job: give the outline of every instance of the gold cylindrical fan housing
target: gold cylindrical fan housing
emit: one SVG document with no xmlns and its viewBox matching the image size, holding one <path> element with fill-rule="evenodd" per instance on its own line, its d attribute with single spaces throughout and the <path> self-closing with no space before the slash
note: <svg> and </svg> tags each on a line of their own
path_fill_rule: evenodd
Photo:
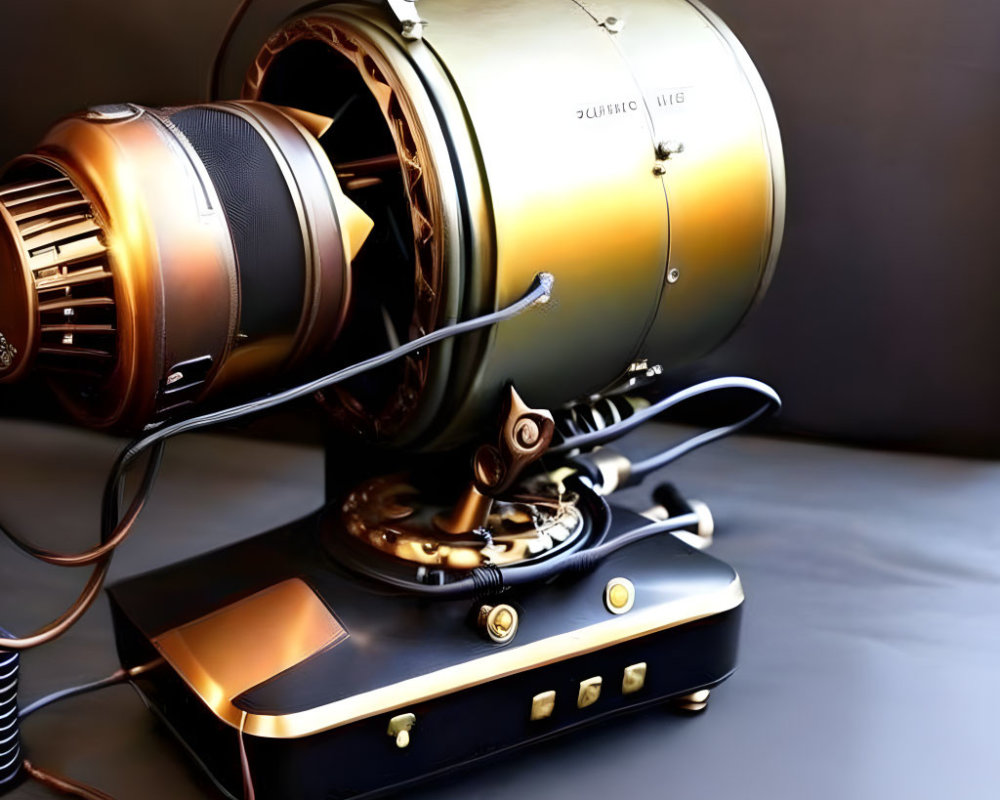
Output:
<svg viewBox="0 0 1000 800">
<path fill-rule="evenodd" d="M 33 153 L 13 161 L 0 178 L 0 326 L 6 358 L 0 359 L 0 381 L 15 381 L 32 367 L 44 372 L 72 414 L 92 427 L 134 428 L 235 386 L 262 383 L 328 351 L 345 320 L 350 294 L 350 259 L 369 231 L 372 222 L 343 195 L 333 169 L 316 139 L 330 122 L 309 113 L 252 103 L 220 103 L 182 108 L 152 109 L 128 104 L 95 108 L 57 123 Z"/>
<path fill-rule="evenodd" d="M 238 388 L 266 391 L 297 373 L 333 370 L 455 322 L 494 311 L 520 297 L 541 271 L 556 276 L 552 302 L 500 325 L 448 340 L 328 391 L 323 399 L 341 424 L 383 444 L 437 450 L 465 442 L 495 419 L 510 382 L 532 407 L 558 409 L 630 386 L 630 376 L 659 364 L 666 370 L 707 353 L 731 334 L 766 287 L 779 251 L 784 216 L 784 173 L 777 125 L 767 93 L 746 53 L 722 22 L 695 0 L 619 0 L 613 4 L 567 0 L 516 0 L 500 4 L 468 0 L 335 3 L 292 17 L 264 43 L 247 72 L 240 101 L 170 109 L 123 105 L 98 108 L 58 123 L 31 155 L 16 160 L 0 177 L 0 381 L 14 381 L 33 368 L 43 371 L 77 418 L 94 427 L 136 427 Z"/>
<path fill-rule="evenodd" d="M 516 299 L 539 271 L 555 275 L 554 300 L 546 308 L 412 357 L 379 385 L 338 390 L 329 400 L 336 416 L 384 442 L 437 448 L 462 440 L 494 415 L 508 381 L 534 406 L 554 408 L 622 386 L 634 364 L 657 363 L 669 368 L 699 357 L 727 338 L 767 286 L 780 246 L 784 214 L 784 173 L 779 133 L 770 100 L 747 54 L 721 20 L 698 3 L 685 0 L 624 0 L 611 4 L 556 0 L 486 3 L 475 0 L 420 0 L 413 6 L 425 26 L 395 18 L 389 4 L 335 3 L 291 19 L 265 43 L 246 76 L 243 98 L 301 107 L 339 120 L 323 144 L 337 158 L 391 164 L 406 201 L 386 223 L 365 198 L 386 188 L 387 171 L 379 183 L 345 182 L 346 191 L 376 219 L 376 227 L 395 228 L 410 258 L 405 271 L 389 269 L 378 245 L 362 255 L 367 281 L 354 300 L 388 318 L 390 337 L 409 338 L 456 320 L 493 310 Z M 357 125 L 378 134 L 360 142 L 346 133 Z M 347 337 L 372 341 L 382 332 L 371 326 Z"/>
</svg>

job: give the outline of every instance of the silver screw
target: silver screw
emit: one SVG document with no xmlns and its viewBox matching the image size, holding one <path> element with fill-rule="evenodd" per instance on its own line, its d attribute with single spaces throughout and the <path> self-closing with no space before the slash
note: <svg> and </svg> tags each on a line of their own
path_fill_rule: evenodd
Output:
<svg viewBox="0 0 1000 800">
<path fill-rule="evenodd" d="M 672 268 L 668 271 L 667 278 L 668 283 L 672 284 L 676 283 L 679 279 L 680 275 L 680 271 L 676 268 Z"/>
</svg>

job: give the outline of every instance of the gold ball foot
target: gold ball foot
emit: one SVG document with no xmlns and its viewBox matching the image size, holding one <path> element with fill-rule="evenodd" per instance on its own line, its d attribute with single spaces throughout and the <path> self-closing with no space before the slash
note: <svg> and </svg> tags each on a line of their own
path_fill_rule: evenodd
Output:
<svg viewBox="0 0 1000 800">
<path fill-rule="evenodd" d="M 673 710 L 680 713 L 691 714 L 700 713 L 707 707 L 710 694 L 710 690 L 706 689 L 693 692 L 673 698 L 670 702 Z"/>
</svg>

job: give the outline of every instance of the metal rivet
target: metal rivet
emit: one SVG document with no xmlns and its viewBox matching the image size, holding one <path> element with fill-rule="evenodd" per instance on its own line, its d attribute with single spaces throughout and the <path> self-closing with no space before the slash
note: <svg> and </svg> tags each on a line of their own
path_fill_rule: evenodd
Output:
<svg viewBox="0 0 1000 800">
<path fill-rule="evenodd" d="M 604 600 L 607 609 L 614 614 L 623 614 L 628 612 L 633 606 L 635 599 L 635 587 L 627 578 L 617 577 L 610 580 L 605 587 Z"/>
<path fill-rule="evenodd" d="M 478 622 L 481 628 L 492 641 L 499 644 L 505 644 L 510 642 L 516 634 L 519 623 L 518 613 L 512 606 L 505 604 L 495 606 L 485 605 L 480 608 Z"/>
<path fill-rule="evenodd" d="M 624 25 L 624 21 L 619 18 L 613 16 L 609 16 L 603 21 L 602 25 L 611 33 L 617 33 L 621 31 Z"/>
<path fill-rule="evenodd" d="M 680 275 L 680 271 L 676 268 L 672 268 L 668 271 L 667 278 L 668 283 L 672 284 L 676 283 L 679 279 Z"/>
</svg>

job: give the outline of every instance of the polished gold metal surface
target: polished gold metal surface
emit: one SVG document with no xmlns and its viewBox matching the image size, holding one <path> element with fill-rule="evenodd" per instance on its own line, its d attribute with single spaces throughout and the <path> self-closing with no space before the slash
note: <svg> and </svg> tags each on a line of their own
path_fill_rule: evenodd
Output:
<svg viewBox="0 0 1000 800">
<path fill-rule="evenodd" d="M 594 704 L 600 697 L 603 680 L 599 675 L 580 682 L 577 701 L 577 707 L 581 709 Z"/>
<path fill-rule="evenodd" d="M 784 179 L 780 140 L 771 103 L 748 56 L 720 19 L 693 0 L 621 0 L 609 14 L 582 0 L 513 0 L 499 5 L 471 0 L 419 0 L 426 30 L 404 32 L 399 15 L 381 3 L 335 3 L 289 19 L 264 43 L 246 76 L 242 101 L 212 106 L 247 122 L 266 140 L 292 194 L 303 236 L 306 286 L 298 328 L 250 341 L 240 329 L 239 267 L 216 191 L 192 147 L 164 113 L 127 104 L 99 108 L 57 124 L 33 155 L 14 163 L 1 182 L 26 186 L 39 179 L 67 180 L 85 202 L 112 279 L 116 320 L 102 343 L 114 342 L 111 367 L 54 384 L 78 418 L 94 426 L 136 426 L 206 399 L 224 389 L 252 384 L 268 388 L 288 370 L 324 367 L 354 299 L 350 267 L 372 223 L 351 200 L 394 172 L 394 198 L 406 215 L 381 233 L 380 242 L 399 241 L 408 261 L 390 281 L 378 282 L 378 259 L 365 264 L 365 278 L 378 297 L 364 299 L 365 316 L 396 303 L 383 331 L 365 324 L 333 358 L 340 363 L 512 302 L 542 270 L 555 276 L 556 295 L 546 309 L 427 349 L 383 371 L 376 385 L 338 387 L 325 398 L 342 424 L 386 444 L 438 450 L 467 440 L 493 415 L 504 388 L 513 381 L 533 407 L 562 408 L 612 390 L 633 363 L 671 368 L 706 353 L 733 330 L 767 285 L 779 249 L 784 215 Z M 20 378 L 34 362 L 42 339 L 65 333 L 77 356 L 108 360 L 108 350 L 78 345 L 95 331 L 42 328 L 20 222 L 0 212 L 0 311 L 0 380 Z M 377 111 L 362 123 L 387 135 L 393 151 L 346 160 L 324 150 L 334 112 L 320 106 L 347 68 Z M 327 48 L 334 61 L 296 60 L 303 46 Z"/>
<path fill-rule="evenodd" d="M 620 616 L 574 631 L 514 647 L 497 648 L 490 654 L 380 688 L 300 712 L 279 715 L 247 714 L 245 730 L 248 735 L 270 738 L 300 738 L 380 714 L 404 709 L 441 696 L 529 670 L 535 667 L 568 659 L 733 609 L 744 601 L 741 583 L 736 579 L 726 587 L 709 593 L 692 595 Z M 166 662 L 173 667 L 220 721 L 238 730 L 243 712 L 222 698 L 214 683 L 201 672 L 183 669 L 188 660 L 201 661 L 199 649 L 161 653 Z M 214 647 L 209 640 L 204 647 Z"/>
<path fill-rule="evenodd" d="M 493 497 L 482 492 L 474 483 L 470 483 L 460 496 L 454 508 L 448 513 L 437 516 L 434 521 L 436 527 L 444 533 L 455 534 L 463 534 L 479 530 L 486 526 L 493 506 Z"/>
<path fill-rule="evenodd" d="M 647 664 L 644 662 L 631 665 L 624 670 L 622 682 L 622 694 L 626 695 L 635 693 L 639 691 L 644 687 L 647 673 Z"/>
<path fill-rule="evenodd" d="M 586 4 L 559 0 L 523 0 L 499 5 L 468 0 L 420 0 L 420 16 L 429 23 L 418 38 L 402 36 L 398 19 L 377 5 L 337 3 L 291 20 L 266 43 L 247 76 L 245 97 L 257 98 L 273 65 L 291 57 L 302 41 L 323 41 L 346 58 L 376 65 L 377 82 L 366 75 L 371 92 L 400 106 L 385 118 L 420 144 L 415 160 L 425 181 L 433 168 L 435 193 L 411 200 L 431 240 L 464 241 L 467 251 L 457 259 L 453 247 L 440 250 L 434 271 L 418 262 L 416 280 L 421 289 L 414 317 L 424 329 L 493 309 L 516 298 L 540 269 L 555 274 L 557 290 L 550 307 L 429 354 L 419 368 L 421 380 L 400 387 L 408 408 L 360 408 L 360 414 L 376 416 L 381 439 L 436 448 L 464 439 L 489 416 L 502 387 L 512 379 L 532 405 L 555 408 L 608 389 L 633 361 L 648 359 L 669 368 L 699 356 L 729 336 L 766 285 L 779 249 L 784 213 L 784 179 L 780 140 L 769 99 L 747 55 L 723 23 L 699 4 L 682 0 L 624 0 L 615 6 L 613 26 Z M 280 90 L 264 98 L 281 103 Z M 400 161 L 415 157 L 400 147 Z"/>
<path fill-rule="evenodd" d="M 237 710 L 230 702 L 242 693 L 323 650 L 335 646 L 350 635 L 307 584 L 299 579 L 290 579 L 154 638 L 152 642 L 165 661 L 191 686 L 196 689 L 202 700 L 217 714 L 225 713 L 238 723 Z"/>
<path fill-rule="evenodd" d="M 550 718 L 554 712 L 556 697 L 556 692 L 551 690 L 535 695 L 532 699 L 530 715 L 530 720 L 535 721 Z"/>
</svg>

